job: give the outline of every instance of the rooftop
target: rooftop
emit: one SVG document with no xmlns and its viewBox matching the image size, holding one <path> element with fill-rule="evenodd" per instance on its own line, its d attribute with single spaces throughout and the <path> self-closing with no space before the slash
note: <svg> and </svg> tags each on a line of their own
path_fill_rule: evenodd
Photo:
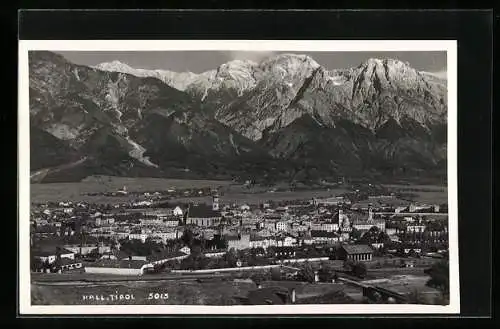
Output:
<svg viewBox="0 0 500 329">
<path fill-rule="evenodd" d="M 311 237 L 329 237 L 331 238 L 338 237 L 338 234 L 334 232 L 328 232 L 324 231 L 312 230 L 311 233 Z"/>
<path fill-rule="evenodd" d="M 189 208 L 189 209 L 187 213 L 187 217 L 190 218 L 206 218 L 221 217 L 221 213 L 222 212 L 213 210 L 212 207 L 205 205 L 194 205 Z"/>
<path fill-rule="evenodd" d="M 367 245 L 363 245 L 359 244 L 361 245 L 342 245 L 342 248 L 345 250 L 347 254 L 356 254 L 373 253 L 373 249 L 369 246 Z"/>
</svg>

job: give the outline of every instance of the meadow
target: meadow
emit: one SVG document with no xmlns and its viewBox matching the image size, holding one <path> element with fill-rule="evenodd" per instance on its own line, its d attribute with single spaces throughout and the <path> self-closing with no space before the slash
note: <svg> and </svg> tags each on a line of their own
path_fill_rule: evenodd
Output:
<svg viewBox="0 0 500 329">
<path fill-rule="evenodd" d="M 89 193 L 115 192 L 126 186 L 129 191 L 143 192 L 150 191 L 158 191 L 172 189 L 201 188 L 205 187 L 216 188 L 232 184 L 232 181 L 204 180 L 162 179 L 163 178 L 138 178 L 107 176 L 91 176 L 79 182 L 31 184 L 31 202 L 62 201 L 60 200 L 83 201 L 101 203 L 116 203 L 125 202 L 130 200 L 130 196 L 113 196 L 109 197 L 105 196 L 90 196 L 84 194 Z"/>
<path fill-rule="evenodd" d="M 229 281 L 200 282 L 192 281 L 175 281 L 125 282 L 121 284 L 66 285 L 49 285 L 35 283 L 31 285 L 32 305 L 124 305 L 152 305 L 156 304 L 185 305 L 236 305 L 235 296 L 245 297 L 249 291 L 256 289 L 256 285 L 249 281 Z M 262 287 L 280 286 L 288 288 L 295 288 L 298 302 L 302 298 L 308 298 L 346 289 L 353 290 L 338 284 L 313 284 L 291 281 L 267 281 L 262 283 Z M 134 300 L 109 301 L 84 300 L 83 296 L 96 295 L 105 297 L 114 294 L 134 294 Z M 149 299 L 149 294 L 168 294 L 168 298 Z"/>
<path fill-rule="evenodd" d="M 117 196 L 85 195 L 89 193 L 115 192 L 126 186 L 128 191 L 140 192 L 163 191 L 170 189 L 211 188 L 218 188 L 221 192 L 220 200 L 224 203 L 243 203 L 256 204 L 267 201 L 299 200 L 307 200 L 314 197 L 318 198 L 334 196 L 347 192 L 347 189 L 335 188 L 316 190 L 283 191 L 286 186 L 280 186 L 278 191 L 272 193 L 268 188 L 259 186 L 247 187 L 231 181 L 147 178 L 138 178 L 103 176 L 94 176 L 85 179 L 80 182 L 31 184 L 31 202 L 63 201 L 61 200 L 82 201 L 97 203 L 120 203 L 130 201 L 138 196 Z M 187 202 L 210 203 L 211 197 L 181 197 L 170 200 L 174 202 Z"/>
</svg>

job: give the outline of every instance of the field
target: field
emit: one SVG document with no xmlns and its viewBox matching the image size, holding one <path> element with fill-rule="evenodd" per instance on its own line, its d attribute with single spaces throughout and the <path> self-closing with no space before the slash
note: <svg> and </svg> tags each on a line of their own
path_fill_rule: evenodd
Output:
<svg viewBox="0 0 500 329">
<path fill-rule="evenodd" d="M 125 283 L 68 285 L 62 284 L 58 285 L 36 284 L 31 284 L 31 296 L 33 305 L 99 305 L 119 304 L 150 305 L 154 304 L 187 305 L 237 305 L 236 296 L 246 297 L 248 291 L 256 289 L 255 284 L 248 281 L 218 281 L 201 283 L 194 281 L 130 282 Z M 359 292 L 353 288 L 336 284 L 311 284 L 299 282 L 283 281 L 277 282 L 267 281 L 262 283 L 263 287 L 279 286 L 289 288 L 295 287 L 298 301 L 302 298 L 308 298 L 346 289 L 355 294 Z M 85 299 L 83 296 L 97 295 L 106 297 L 115 294 L 134 295 L 134 300 L 111 301 L 107 300 L 101 301 Z M 154 299 L 155 294 L 163 294 L 163 298 Z M 148 298 L 152 293 L 153 298 Z"/>
<path fill-rule="evenodd" d="M 31 184 L 31 202 L 58 201 L 65 200 L 110 203 L 116 203 L 128 201 L 131 198 L 126 196 L 120 197 L 88 196 L 84 193 L 91 193 L 114 192 L 126 186 L 129 191 L 143 192 L 148 191 L 166 190 L 172 188 L 180 189 L 191 188 L 200 188 L 205 187 L 216 188 L 220 186 L 228 186 L 233 182 L 227 181 L 205 180 L 159 179 L 161 178 L 137 178 L 106 176 L 93 176 L 85 179 L 80 182 L 62 183 Z"/>
<path fill-rule="evenodd" d="M 395 192 L 411 193 L 416 195 L 413 199 L 413 201 L 424 203 L 437 203 L 439 204 L 448 203 L 448 197 L 447 186 L 433 185 L 406 185 L 388 184 L 383 186 Z"/>
<path fill-rule="evenodd" d="M 128 191 L 134 192 L 157 191 L 171 189 L 202 188 L 206 187 L 213 188 L 220 188 L 222 192 L 220 199 L 224 203 L 247 203 L 254 204 L 270 200 L 277 201 L 285 200 L 308 199 L 315 197 L 326 197 L 338 195 L 348 191 L 340 188 L 325 190 L 283 191 L 270 192 L 268 188 L 258 187 L 247 188 L 230 181 L 169 179 L 114 177 L 109 176 L 97 177 L 93 176 L 80 182 L 62 183 L 31 184 L 31 202 L 61 201 L 63 200 L 84 201 L 96 203 L 119 203 L 129 201 L 137 196 L 90 196 L 84 194 L 91 193 L 114 192 L 126 186 Z M 210 197 L 181 197 L 171 201 L 184 202 L 188 201 L 201 202 L 211 202 Z"/>
</svg>

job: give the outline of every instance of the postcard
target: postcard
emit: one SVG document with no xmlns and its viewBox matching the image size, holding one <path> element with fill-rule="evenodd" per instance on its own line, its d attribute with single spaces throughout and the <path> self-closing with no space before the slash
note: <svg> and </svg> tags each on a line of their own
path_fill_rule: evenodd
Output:
<svg viewBox="0 0 500 329">
<path fill-rule="evenodd" d="M 19 301 L 21 314 L 455 314 L 460 312 L 458 249 L 457 162 L 457 42 L 446 40 L 315 40 L 82 40 L 19 40 Z"/>
</svg>

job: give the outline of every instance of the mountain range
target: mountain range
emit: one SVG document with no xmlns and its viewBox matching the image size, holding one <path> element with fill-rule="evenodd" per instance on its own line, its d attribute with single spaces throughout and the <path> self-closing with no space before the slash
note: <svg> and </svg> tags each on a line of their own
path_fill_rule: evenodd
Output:
<svg viewBox="0 0 500 329">
<path fill-rule="evenodd" d="M 203 73 L 139 69 L 117 61 L 102 63 L 93 67 L 73 64 L 57 53 L 33 50 L 29 53 L 31 148 L 31 169 L 33 182 L 75 181 L 94 174 L 136 176 L 251 179 L 267 183 L 280 180 L 309 182 L 346 176 L 359 177 L 446 177 L 447 81 L 439 76 L 416 70 L 407 63 L 392 59 L 370 59 L 353 68 L 328 70 L 307 55 L 293 54 L 274 55 L 258 63 L 246 60 L 235 60 Z"/>
</svg>

